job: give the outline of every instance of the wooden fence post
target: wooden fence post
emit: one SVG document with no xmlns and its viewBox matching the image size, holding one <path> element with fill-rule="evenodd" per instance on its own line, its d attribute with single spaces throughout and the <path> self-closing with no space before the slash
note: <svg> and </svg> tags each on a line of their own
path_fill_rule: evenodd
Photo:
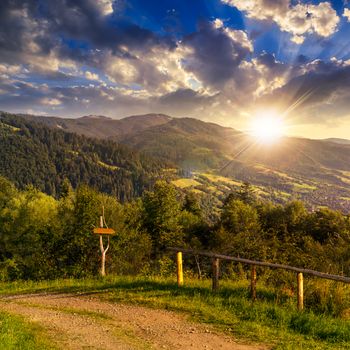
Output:
<svg viewBox="0 0 350 350">
<path fill-rule="evenodd" d="M 218 290 L 219 286 L 219 260 L 218 258 L 214 258 L 212 264 L 212 289 L 215 293 Z"/>
<path fill-rule="evenodd" d="M 182 252 L 177 252 L 177 283 L 179 287 L 183 285 L 183 269 L 182 256 Z"/>
<path fill-rule="evenodd" d="M 298 310 L 301 311 L 302 311 L 304 307 L 303 282 L 303 275 L 300 271 L 297 275 L 298 295 L 298 301 L 297 306 L 298 304 Z"/>
<path fill-rule="evenodd" d="M 251 297 L 254 302 L 256 299 L 256 282 L 257 278 L 256 267 L 257 266 L 253 265 L 251 267 Z"/>
</svg>

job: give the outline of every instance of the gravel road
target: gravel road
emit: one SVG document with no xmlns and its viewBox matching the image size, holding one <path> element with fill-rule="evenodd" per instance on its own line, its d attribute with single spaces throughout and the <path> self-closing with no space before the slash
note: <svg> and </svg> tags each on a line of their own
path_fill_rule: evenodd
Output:
<svg viewBox="0 0 350 350">
<path fill-rule="evenodd" d="M 53 345 L 61 349 L 126 349 L 169 349 L 174 350 L 178 349 L 239 350 L 266 350 L 267 346 L 246 345 L 237 343 L 232 337 L 219 332 L 210 326 L 191 322 L 186 315 L 164 310 L 159 310 L 138 306 L 133 306 L 102 301 L 95 297 L 73 294 L 36 294 L 32 295 L 19 295 L 0 298 L 0 309 L 15 314 L 21 315 L 30 321 L 38 324 L 44 328 Z"/>
</svg>

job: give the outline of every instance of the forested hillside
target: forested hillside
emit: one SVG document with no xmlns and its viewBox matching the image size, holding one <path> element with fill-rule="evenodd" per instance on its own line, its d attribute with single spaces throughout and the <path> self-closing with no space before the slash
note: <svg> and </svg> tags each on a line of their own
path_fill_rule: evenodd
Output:
<svg viewBox="0 0 350 350">
<path fill-rule="evenodd" d="M 90 185 L 100 191 L 116 195 L 119 200 L 127 200 L 135 196 L 140 196 L 144 190 L 150 188 L 155 178 L 159 178 L 166 163 L 157 161 L 150 157 L 143 155 L 124 146 L 109 140 L 100 140 L 52 129 L 32 121 L 28 121 L 18 116 L 5 113 L 0 114 L 0 174 L 8 178 L 21 188 L 31 185 L 49 194 L 58 195 L 64 179 L 68 179 L 74 188 L 83 183 Z"/>
<path fill-rule="evenodd" d="M 346 142 L 334 142 L 334 140 L 314 140 L 299 138 L 283 138 L 274 144 L 264 144 L 248 135 L 233 129 L 191 118 L 172 118 L 168 116 L 156 114 L 148 114 L 116 120 L 100 116 L 90 116 L 74 119 L 47 117 L 23 116 L 31 121 L 37 120 L 57 130 L 62 129 L 88 135 L 115 140 L 149 156 L 158 158 L 163 162 L 171 162 L 184 171 L 177 175 L 188 182 L 193 180 L 189 190 L 210 194 L 208 201 L 217 202 L 217 197 L 224 197 L 229 190 L 226 185 L 231 182 L 241 183 L 248 182 L 256 186 L 262 198 L 280 203 L 286 203 L 293 199 L 303 199 L 310 210 L 323 206 L 341 210 L 345 213 L 350 212 L 350 145 Z M 219 184 L 212 181 L 208 187 L 205 178 L 207 173 L 223 180 Z"/>
<path fill-rule="evenodd" d="M 250 136 L 233 129 L 191 118 L 174 118 L 159 114 L 152 114 L 128 117 L 120 120 L 115 120 L 101 116 L 88 116 L 76 119 L 67 119 L 54 117 L 14 116 L 4 113 L 12 129 L 3 124 L 2 133 L 8 135 L 0 142 L 10 144 L 18 143 L 12 149 L 7 145 L 2 153 L 2 173 L 19 185 L 32 183 L 48 193 L 57 193 L 59 184 L 67 175 L 75 188 L 79 182 L 88 183 L 107 193 L 116 193 L 119 198 L 124 200 L 141 194 L 143 189 L 151 185 L 154 177 L 180 179 L 174 183 L 186 191 L 194 191 L 206 197 L 205 201 L 212 203 L 214 211 L 222 204 L 222 200 L 231 190 L 244 182 L 248 182 L 254 185 L 261 198 L 283 204 L 294 199 L 302 199 L 311 210 L 325 206 L 348 213 L 350 209 L 350 145 L 345 143 L 297 138 L 282 138 L 275 144 L 267 144 L 259 143 Z M 64 146 L 56 144 L 32 130 L 45 130 L 44 135 L 54 135 L 57 140 L 66 139 Z M 64 136 L 65 132 L 76 132 L 82 136 L 73 135 Z M 12 156 L 22 160 L 18 164 L 12 162 Z M 88 139 L 82 135 L 93 135 L 99 139 Z M 27 153 L 40 155 L 26 159 Z M 18 167 L 27 169 L 27 175 Z M 17 123 L 23 123 L 22 129 L 18 127 Z M 48 141 L 51 146 L 46 152 Z M 167 171 L 159 171 L 162 167 Z"/>
</svg>

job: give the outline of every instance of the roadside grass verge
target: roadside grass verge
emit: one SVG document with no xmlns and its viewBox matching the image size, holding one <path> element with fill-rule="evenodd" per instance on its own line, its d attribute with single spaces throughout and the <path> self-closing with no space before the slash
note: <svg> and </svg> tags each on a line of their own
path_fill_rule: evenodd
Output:
<svg viewBox="0 0 350 350">
<path fill-rule="evenodd" d="M 326 313 L 315 312 L 308 310 L 297 312 L 295 297 L 278 293 L 260 283 L 257 290 L 258 300 L 253 303 L 249 297 L 249 285 L 247 280 L 229 281 L 221 281 L 220 290 L 214 294 L 210 291 L 210 280 L 187 280 L 184 287 L 178 288 L 174 280 L 154 277 L 125 277 L 109 276 L 104 279 L 99 278 L 78 280 L 70 279 L 53 281 L 0 283 L 0 295 L 43 292 L 48 293 L 70 293 L 93 294 L 107 301 L 143 305 L 154 308 L 167 309 L 187 313 L 195 321 L 209 323 L 230 334 L 241 341 L 246 341 L 266 344 L 274 349 L 350 349 L 350 321 L 333 317 Z"/>
<path fill-rule="evenodd" d="M 54 345 L 50 344 L 49 340 L 46 337 L 43 330 L 39 327 L 31 323 L 27 322 L 21 317 L 12 315 L 6 312 L 0 311 L 0 348 L 3 350 L 36 350 L 57 349 Z"/>
</svg>

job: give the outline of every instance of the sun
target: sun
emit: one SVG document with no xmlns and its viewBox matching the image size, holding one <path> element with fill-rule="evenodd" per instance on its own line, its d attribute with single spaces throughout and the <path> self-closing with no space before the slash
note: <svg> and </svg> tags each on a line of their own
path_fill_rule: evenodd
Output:
<svg viewBox="0 0 350 350">
<path fill-rule="evenodd" d="M 272 111 L 265 111 L 263 112 L 257 113 L 253 119 L 250 124 L 249 134 L 253 136 L 258 142 L 266 144 L 271 144 L 277 142 L 284 134 L 285 126 L 283 120 L 276 112 Z"/>
</svg>

